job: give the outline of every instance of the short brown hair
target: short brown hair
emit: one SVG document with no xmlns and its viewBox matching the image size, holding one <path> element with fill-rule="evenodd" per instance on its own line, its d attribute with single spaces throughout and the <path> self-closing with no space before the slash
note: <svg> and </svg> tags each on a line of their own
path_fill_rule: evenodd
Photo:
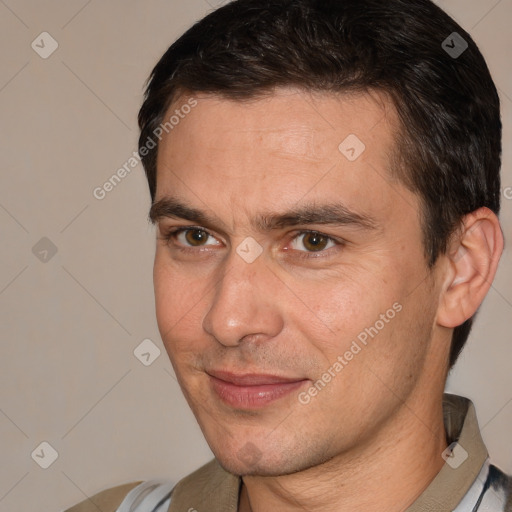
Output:
<svg viewBox="0 0 512 512">
<path fill-rule="evenodd" d="M 412 191 L 420 196 L 422 203 L 422 225 L 426 260 L 431 268 L 446 249 L 449 238 L 459 226 L 463 216 L 485 205 L 498 215 L 500 206 L 501 127 L 499 97 L 484 58 L 469 34 L 430 0 L 236 0 L 211 13 L 193 26 L 169 48 L 152 71 L 139 115 L 140 136 L 139 149 L 146 146 L 173 101 L 182 92 L 212 93 L 229 99 L 240 100 L 271 92 L 277 87 L 294 86 L 307 90 L 332 92 L 382 90 L 391 97 L 398 112 L 402 126 L 397 141 L 401 163 L 400 180 Z M 468 337 L 473 317 L 454 329 L 449 365 L 454 364 Z M 156 159 L 158 146 L 142 157 L 153 201 L 156 193 Z M 463 50 L 459 56 L 449 51 L 450 47 Z"/>
</svg>

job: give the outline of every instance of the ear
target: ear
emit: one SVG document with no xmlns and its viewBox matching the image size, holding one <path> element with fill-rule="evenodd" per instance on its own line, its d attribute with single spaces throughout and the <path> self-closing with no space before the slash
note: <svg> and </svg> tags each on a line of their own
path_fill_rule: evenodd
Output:
<svg viewBox="0 0 512 512">
<path fill-rule="evenodd" d="M 460 229 L 450 242 L 446 255 L 447 261 L 446 274 L 440 299 L 437 318 L 437 323 L 443 327 L 455 328 L 474 315 L 482 302 L 492 284 L 503 249 L 504 244 L 503 235 L 498 218 L 490 209 L 483 207 L 465 216 L 462 220 Z"/>
</svg>

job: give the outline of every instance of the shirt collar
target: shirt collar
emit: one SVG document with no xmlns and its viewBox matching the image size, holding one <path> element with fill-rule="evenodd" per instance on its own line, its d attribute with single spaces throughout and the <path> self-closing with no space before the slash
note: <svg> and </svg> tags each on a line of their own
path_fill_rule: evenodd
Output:
<svg viewBox="0 0 512 512">
<path fill-rule="evenodd" d="M 419 496 L 409 508 L 405 512 L 426 512 L 444 510 L 454 510 L 477 478 L 488 456 L 488 453 L 481 436 L 473 403 L 469 399 L 459 396 L 445 393 L 443 399 L 443 408 L 444 422 L 447 439 L 452 450 L 444 452 L 445 463 L 440 471 L 428 486 Z"/>
</svg>

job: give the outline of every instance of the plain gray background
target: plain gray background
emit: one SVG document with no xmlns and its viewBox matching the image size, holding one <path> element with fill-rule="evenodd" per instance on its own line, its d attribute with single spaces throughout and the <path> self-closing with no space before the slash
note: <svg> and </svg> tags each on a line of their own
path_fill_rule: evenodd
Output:
<svg viewBox="0 0 512 512">
<path fill-rule="evenodd" d="M 0 182 L 0 307 L 2 338 L 0 405 L 0 511 L 59 511 L 105 488 L 130 481 L 160 477 L 177 480 L 205 462 L 212 456 L 179 389 L 156 329 L 152 284 L 154 233 L 146 219 L 150 202 L 141 164 L 100 201 L 92 193 L 128 161 L 137 146 L 136 115 L 142 99 L 143 84 L 154 64 L 173 40 L 196 20 L 221 3 L 210 0 L 112 0 L 104 3 L 97 0 L 0 0 L 0 90 L 2 166 Z M 448 390 L 468 396 L 475 402 L 484 437 L 494 462 L 512 473 L 512 387 L 510 327 L 512 312 L 512 255 L 507 244 L 497 278 L 480 313 L 468 345 L 449 380 Z M 511 151 L 512 75 L 510 71 L 512 0 L 446 0 L 438 2 L 472 34 L 484 53 L 500 91 L 503 106 L 504 148 L 502 224 L 508 242 L 512 233 L 512 194 Z M 146 367 L 133 352 L 147 338 L 160 348 L 162 354 Z M 59 455 L 46 470 L 39 465 L 50 461 L 51 450 L 41 442 L 48 442 Z M 51 51 L 51 44 L 58 44 L 56 51 L 44 59 L 39 54 Z"/>
</svg>

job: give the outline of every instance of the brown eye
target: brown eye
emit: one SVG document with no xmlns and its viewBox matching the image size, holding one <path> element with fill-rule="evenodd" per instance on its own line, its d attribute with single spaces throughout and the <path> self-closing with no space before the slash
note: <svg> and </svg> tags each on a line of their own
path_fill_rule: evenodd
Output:
<svg viewBox="0 0 512 512">
<path fill-rule="evenodd" d="M 198 229 L 189 229 L 184 232 L 184 236 L 187 243 L 192 246 L 199 246 L 203 245 L 208 239 L 210 235 L 206 231 Z"/>
<path fill-rule="evenodd" d="M 321 251 L 325 249 L 330 239 L 329 238 L 318 233 L 310 232 L 312 233 L 307 233 L 303 235 L 303 244 L 305 248 L 309 251 Z"/>
<path fill-rule="evenodd" d="M 340 244 L 331 237 L 315 231 L 303 231 L 296 235 L 292 242 L 292 248 L 300 252 L 307 253 L 319 253 Z"/>
</svg>

